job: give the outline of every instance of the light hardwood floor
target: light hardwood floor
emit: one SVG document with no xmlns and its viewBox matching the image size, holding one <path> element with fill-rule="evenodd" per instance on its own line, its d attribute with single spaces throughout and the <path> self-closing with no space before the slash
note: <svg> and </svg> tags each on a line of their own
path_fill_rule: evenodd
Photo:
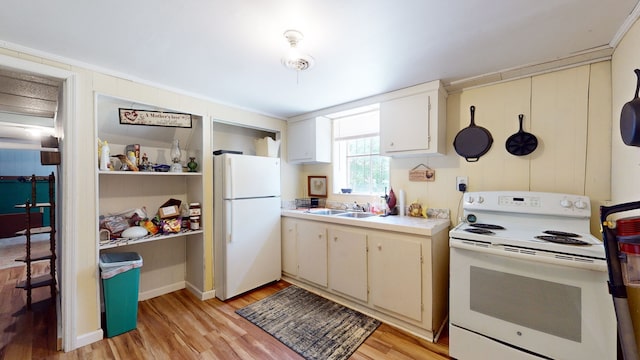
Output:
<svg viewBox="0 0 640 360">
<path fill-rule="evenodd" d="M 277 340 L 236 314 L 235 310 L 272 294 L 290 285 L 281 281 L 224 302 L 215 299 L 202 302 L 185 290 L 179 291 L 144 301 L 139 303 L 138 324 L 137 329 L 115 337 L 103 340 L 68 353 L 56 352 L 55 308 L 49 297 L 48 288 L 34 290 L 33 312 L 25 312 L 25 295 L 23 290 L 14 288 L 16 281 L 24 276 L 24 268 L 0 269 L 1 296 L 0 333 L 0 355 L 2 359 L 274 359 L 282 360 L 302 358 Z M 448 359 L 448 338 L 446 333 L 437 344 L 423 341 L 386 325 L 382 324 L 350 358 L 355 360 L 374 359 Z"/>
</svg>

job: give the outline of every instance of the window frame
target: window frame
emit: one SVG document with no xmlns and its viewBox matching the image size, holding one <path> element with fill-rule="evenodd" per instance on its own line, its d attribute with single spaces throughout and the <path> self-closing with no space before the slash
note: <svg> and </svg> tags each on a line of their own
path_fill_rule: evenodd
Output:
<svg viewBox="0 0 640 360">
<path fill-rule="evenodd" d="M 386 163 L 387 172 L 386 177 L 387 187 L 389 186 L 390 178 L 390 157 L 384 156 L 381 149 L 380 142 L 379 115 L 379 104 L 375 104 L 369 106 L 356 108 L 326 116 L 333 121 L 332 143 L 333 149 L 333 173 L 334 179 L 332 189 L 334 194 L 343 194 L 341 189 L 353 186 L 348 183 L 350 172 L 349 159 L 364 158 L 369 159 L 369 165 L 373 164 L 377 159 L 383 159 Z M 351 133 L 344 136 L 339 136 L 339 122 L 344 119 L 347 119 L 368 114 L 373 112 L 377 113 L 376 119 L 378 122 L 377 129 L 370 131 L 365 130 L 359 133 Z M 368 153 L 349 155 L 349 142 L 362 139 L 369 139 L 372 138 L 377 138 L 377 152 L 373 152 L 370 143 Z M 368 191 L 362 192 L 353 191 L 349 194 L 354 195 L 368 196 L 377 194 L 383 191 L 374 188 L 372 180 L 374 179 L 372 166 L 368 166 L 370 170 L 368 175 L 369 187 Z"/>
</svg>

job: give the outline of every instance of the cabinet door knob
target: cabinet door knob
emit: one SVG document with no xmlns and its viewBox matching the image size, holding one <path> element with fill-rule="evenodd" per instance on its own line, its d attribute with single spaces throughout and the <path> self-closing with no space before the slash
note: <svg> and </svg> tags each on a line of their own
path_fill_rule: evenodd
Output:
<svg viewBox="0 0 640 360">
<path fill-rule="evenodd" d="M 377 245 L 378 250 L 382 250 L 382 245 L 380 244 Z"/>
<path fill-rule="evenodd" d="M 334 236 L 334 241 L 337 241 L 338 239 L 337 235 L 335 238 Z"/>
</svg>

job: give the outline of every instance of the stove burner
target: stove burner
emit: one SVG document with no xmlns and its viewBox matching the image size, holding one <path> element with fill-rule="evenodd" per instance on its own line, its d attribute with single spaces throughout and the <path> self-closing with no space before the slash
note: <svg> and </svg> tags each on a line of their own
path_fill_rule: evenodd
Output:
<svg viewBox="0 0 640 360">
<path fill-rule="evenodd" d="M 487 235 L 491 235 L 495 234 L 495 233 L 489 230 L 481 228 L 468 228 L 463 230 L 465 230 L 465 231 L 477 234 Z"/>
<path fill-rule="evenodd" d="M 534 238 L 547 241 L 555 243 L 571 245 L 590 245 L 590 244 L 586 242 L 581 240 L 563 236 L 547 235 L 540 235 L 542 236 L 537 236 Z"/>
<path fill-rule="evenodd" d="M 500 230 L 504 230 L 505 228 L 499 225 L 488 224 L 480 223 L 473 223 L 468 225 L 481 229 Z"/>
<path fill-rule="evenodd" d="M 561 237 L 570 237 L 574 238 L 576 237 L 580 237 L 580 235 L 578 234 L 560 231 L 550 230 L 546 230 L 548 231 L 543 231 L 543 233 L 551 235 L 553 235 Z"/>
</svg>

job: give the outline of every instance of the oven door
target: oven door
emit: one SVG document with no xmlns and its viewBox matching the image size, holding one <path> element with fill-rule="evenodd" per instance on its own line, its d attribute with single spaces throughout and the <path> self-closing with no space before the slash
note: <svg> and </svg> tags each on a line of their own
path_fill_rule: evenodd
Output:
<svg viewBox="0 0 640 360">
<path fill-rule="evenodd" d="M 555 359 L 616 359 L 616 324 L 612 300 L 608 293 L 606 272 L 576 267 L 524 259 L 510 256 L 506 251 L 486 246 L 480 247 L 472 245 L 467 241 L 451 239 L 450 280 L 450 320 L 452 328 L 450 339 L 451 357 L 464 358 L 464 354 L 456 354 L 457 350 L 465 347 L 454 334 L 467 332 L 470 338 L 480 338 L 486 345 L 487 352 L 495 352 L 496 348 L 504 347 L 509 352 L 518 349 L 540 356 Z M 473 351 L 475 360 L 484 350 L 476 348 Z"/>
</svg>

